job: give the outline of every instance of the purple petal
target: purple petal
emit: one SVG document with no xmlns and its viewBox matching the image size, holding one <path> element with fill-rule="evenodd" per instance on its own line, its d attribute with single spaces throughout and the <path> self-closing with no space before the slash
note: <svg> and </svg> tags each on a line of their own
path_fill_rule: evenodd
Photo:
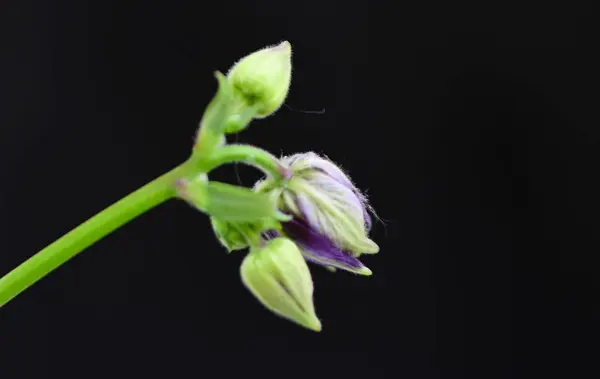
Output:
<svg viewBox="0 0 600 379">
<path fill-rule="evenodd" d="M 263 238 L 267 240 L 267 241 L 280 237 L 280 233 L 276 230 L 269 230 L 262 233 Z"/>
<path fill-rule="evenodd" d="M 300 216 L 302 219 L 305 226 L 316 232 L 319 230 L 318 211 L 313 203 L 308 200 L 302 193 L 295 195 L 296 204 L 300 212 Z"/>
<path fill-rule="evenodd" d="M 326 266 L 330 266 L 354 272 L 359 272 L 364 273 L 368 270 L 359 260 L 347 253 L 339 249 L 325 236 L 311 229 L 303 220 L 298 219 L 294 219 L 289 222 L 282 223 L 284 232 L 301 248 L 306 259 L 315 263 Z"/>
</svg>

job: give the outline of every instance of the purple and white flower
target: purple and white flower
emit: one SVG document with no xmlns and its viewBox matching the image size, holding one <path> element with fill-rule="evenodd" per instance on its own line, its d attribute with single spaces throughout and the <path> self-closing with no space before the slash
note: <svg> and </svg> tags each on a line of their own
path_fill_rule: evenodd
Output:
<svg viewBox="0 0 600 379">
<path fill-rule="evenodd" d="M 253 189 L 258 192 L 268 192 L 278 196 L 279 206 L 282 211 L 293 216 L 291 221 L 282 223 L 282 233 L 293 240 L 300 248 L 306 260 L 332 268 L 337 268 L 364 275 L 370 275 L 371 271 L 358 259 L 361 254 L 376 254 L 379 250 L 379 246 L 368 237 L 372 222 L 370 213 L 373 213 L 364 195 L 341 169 L 327 158 L 309 152 L 281 158 L 281 162 L 291 170 L 292 175 L 283 188 L 277 187 L 268 179 L 258 182 Z M 276 231 L 270 231 L 267 237 L 274 237 L 280 233 Z"/>
</svg>

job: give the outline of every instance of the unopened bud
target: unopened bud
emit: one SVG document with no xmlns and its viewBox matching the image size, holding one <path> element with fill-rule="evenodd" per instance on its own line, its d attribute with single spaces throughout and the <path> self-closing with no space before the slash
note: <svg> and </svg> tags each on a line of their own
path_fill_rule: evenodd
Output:
<svg viewBox="0 0 600 379">
<path fill-rule="evenodd" d="M 286 238 L 276 238 L 268 242 L 266 247 L 252 250 L 246 257 L 243 262 L 240 270 L 243 283 L 264 306 L 273 312 L 302 326 L 315 331 L 321 331 L 321 324 L 315 313 L 313 302 L 313 284 L 308 267 L 298 247 L 290 240 Z"/>
<path fill-rule="evenodd" d="M 248 243 L 247 239 L 242 232 L 238 226 L 229 222 L 225 221 L 212 217 L 211 218 L 211 223 L 216 236 L 221 244 L 230 252 L 236 250 L 240 250 L 248 247 Z"/>
<path fill-rule="evenodd" d="M 287 40 L 278 45 L 265 48 L 255 52 L 243 58 L 232 67 L 227 76 L 230 82 L 237 100 L 242 102 L 244 106 L 255 108 L 255 118 L 263 118 L 269 116 L 279 109 L 284 102 L 290 87 L 291 79 L 291 45 Z"/>
</svg>

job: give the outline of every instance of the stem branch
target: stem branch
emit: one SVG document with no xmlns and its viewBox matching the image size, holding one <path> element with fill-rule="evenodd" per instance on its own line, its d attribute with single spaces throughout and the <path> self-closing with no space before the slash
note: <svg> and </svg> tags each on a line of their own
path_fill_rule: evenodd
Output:
<svg viewBox="0 0 600 379">
<path fill-rule="evenodd" d="M 270 153 L 260 148 L 249 145 L 242 145 L 232 144 L 220 148 L 214 152 L 209 160 L 202 168 L 202 172 L 209 172 L 219 166 L 225 164 L 238 162 L 247 164 L 256 167 L 277 180 L 282 180 L 289 179 L 290 174 L 289 170 L 281 164 L 277 158 Z"/>
</svg>

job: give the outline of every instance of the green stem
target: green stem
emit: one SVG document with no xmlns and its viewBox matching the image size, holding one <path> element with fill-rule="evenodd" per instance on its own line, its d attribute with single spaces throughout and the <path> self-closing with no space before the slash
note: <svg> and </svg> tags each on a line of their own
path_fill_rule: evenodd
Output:
<svg viewBox="0 0 600 379">
<path fill-rule="evenodd" d="M 154 180 L 125 197 L 86 221 L 27 260 L 0 279 L 0 308 L 16 296 L 61 265 L 108 234 L 147 211 L 173 197 L 175 193 L 173 184 L 186 168 L 186 164 L 183 164 Z"/>
<path fill-rule="evenodd" d="M 266 151 L 256 147 L 245 145 L 227 145 L 215 149 L 209 157 L 196 155 L 186 162 L 135 191 L 107 208 L 83 223 L 33 256 L 0 279 L 0 308 L 19 294 L 67 261 L 85 249 L 120 227 L 142 214 L 171 198 L 176 197 L 176 190 L 175 186 L 177 179 L 190 176 L 194 177 L 203 172 L 209 172 L 217 167 L 228 163 L 241 162 L 257 167 L 278 181 L 288 179 L 290 175 L 289 169 L 281 165 L 278 159 Z"/>
<path fill-rule="evenodd" d="M 282 180 L 289 179 L 290 174 L 289 169 L 283 166 L 277 158 L 270 153 L 260 148 L 249 145 L 241 145 L 233 144 L 224 146 L 216 150 L 206 162 L 202 164 L 202 172 L 209 172 L 219 166 L 230 163 L 241 162 L 256 167 L 277 180 Z"/>
</svg>

